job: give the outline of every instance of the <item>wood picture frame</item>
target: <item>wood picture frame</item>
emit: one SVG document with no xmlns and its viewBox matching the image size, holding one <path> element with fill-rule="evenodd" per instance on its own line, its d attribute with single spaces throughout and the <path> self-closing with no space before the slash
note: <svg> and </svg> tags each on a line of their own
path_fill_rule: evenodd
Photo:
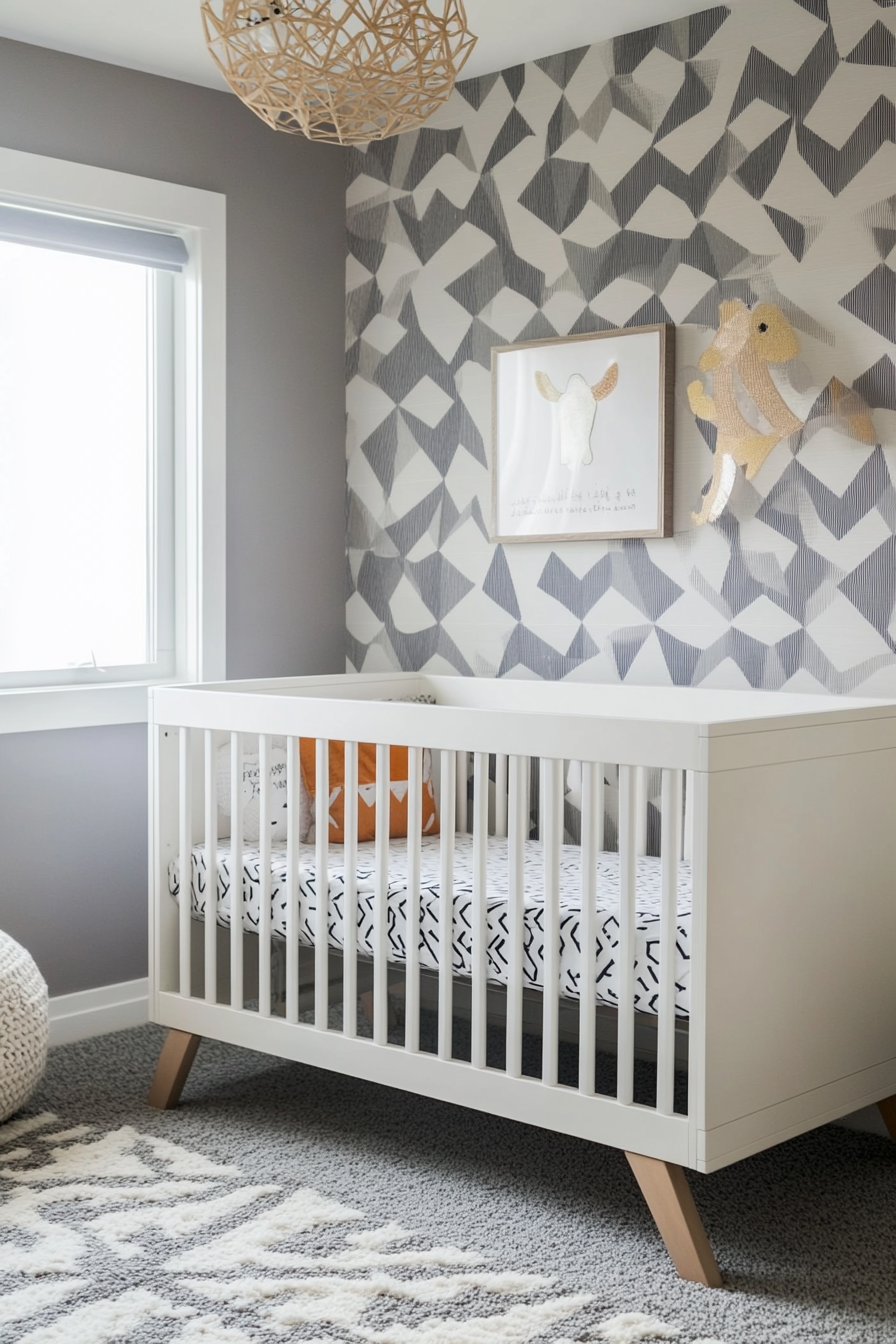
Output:
<svg viewBox="0 0 896 1344">
<path fill-rule="evenodd" d="M 502 543 L 665 537 L 673 534 L 672 509 L 674 416 L 675 328 L 670 324 L 658 324 L 493 347 L 492 356 L 491 540 Z"/>
</svg>

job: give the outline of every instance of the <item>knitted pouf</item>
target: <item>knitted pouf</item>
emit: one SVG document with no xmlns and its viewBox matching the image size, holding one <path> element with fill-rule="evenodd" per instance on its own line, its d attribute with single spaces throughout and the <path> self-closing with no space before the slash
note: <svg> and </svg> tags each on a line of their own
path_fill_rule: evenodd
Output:
<svg viewBox="0 0 896 1344">
<path fill-rule="evenodd" d="M 48 1041 L 48 994 L 46 984 L 30 954 L 14 940 L 0 931 L 0 1122 L 4 1121 L 25 1103 L 42 1075 L 45 1066 Z"/>
</svg>

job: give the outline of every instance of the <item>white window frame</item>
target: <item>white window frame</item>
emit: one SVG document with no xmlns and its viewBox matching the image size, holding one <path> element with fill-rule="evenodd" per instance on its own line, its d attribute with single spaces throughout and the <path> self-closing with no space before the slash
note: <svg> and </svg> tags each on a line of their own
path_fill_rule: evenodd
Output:
<svg viewBox="0 0 896 1344">
<path fill-rule="evenodd" d="M 183 342 L 182 357 L 176 358 L 175 399 L 175 606 L 177 665 L 175 677 L 145 681 L 0 689 L 0 733 L 143 722 L 147 719 L 147 686 L 226 679 L 226 442 L 225 438 L 226 334 L 226 200 L 222 194 L 0 147 L 0 198 L 13 203 L 49 207 L 130 225 L 155 227 L 183 236 L 189 253 L 182 284 L 183 311 L 175 326 Z"/>
</svg>

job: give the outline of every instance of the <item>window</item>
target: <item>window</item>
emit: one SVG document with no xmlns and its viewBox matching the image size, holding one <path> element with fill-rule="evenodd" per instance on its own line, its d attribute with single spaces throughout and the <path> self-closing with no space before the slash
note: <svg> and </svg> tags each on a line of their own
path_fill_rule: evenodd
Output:
<svg viewBox="0 0 896 1344">
<path fill-rule="evenodd" d="M 174 676 L 173 375 L 173 275 L 144 265 L 0 240 L 0 685 Z"/>
<path fill-rule="evenodd" d="M 224 510 L 223 421 L 223 199 L 210 193 L 0 150 L 0 729 L 145 719 L 146 683 L 223 678 Z M 15 700 L 16 719 L 7 720 L 10 696 Z"/>
</svg>

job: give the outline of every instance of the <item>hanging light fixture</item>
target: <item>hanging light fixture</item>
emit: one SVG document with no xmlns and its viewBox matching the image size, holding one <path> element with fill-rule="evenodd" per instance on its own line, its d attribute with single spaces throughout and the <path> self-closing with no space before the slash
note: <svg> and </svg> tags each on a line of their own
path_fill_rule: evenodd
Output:
<svg viewBox="0 0 896 1344">
<path fill-rule="evenodd" d="M 202 0 L 201 15 L 210 54 L 232 89 L 261 118 L 276 129 L 343 144 L 357 144 L 380 139 L 420 125 L 449 96 L 457 76 L 477 40 L 467 27 L 463 0 L 281 0 Z"/>
</svg>

